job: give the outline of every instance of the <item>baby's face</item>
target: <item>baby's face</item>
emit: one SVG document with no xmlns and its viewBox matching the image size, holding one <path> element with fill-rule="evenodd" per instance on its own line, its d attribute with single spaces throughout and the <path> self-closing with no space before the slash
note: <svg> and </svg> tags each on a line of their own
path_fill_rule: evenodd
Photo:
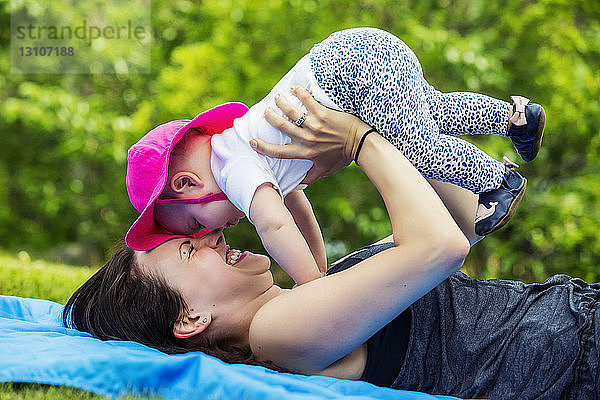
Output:
<svg viewBox="0 0 600 400">
<path fill-rule="evenodd" d="M 245 215 L 239 210 L 228 200 L 221 200 L 207 203 L 197 204 L 156 204 L 154 215 L 155 220 L 166 229 L 175 234 L 187 235 L 195 233 L 205 228 L 214 229 L 236 225 L 239 220 Z"/>
</svg>

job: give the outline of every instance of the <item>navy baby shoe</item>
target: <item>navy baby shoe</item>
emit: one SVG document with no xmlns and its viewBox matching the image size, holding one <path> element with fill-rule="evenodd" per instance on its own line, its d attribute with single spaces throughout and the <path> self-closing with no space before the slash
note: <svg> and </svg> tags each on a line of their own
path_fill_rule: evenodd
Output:
<svg viewBox="0 0 600 400">
<path fill-rule="evenodd" d="M 523 196 L 528 181 L 516 171 L 512 169 L 514 165 L 505 165 L 505 173 L 501 184 L 499 188 L 479 194 L 479 202 L 475 222 L 475 231 L 477 235 L 483 236 L 488 235 L 504 226 L 510 220 Z"/>
<path fill-rule="evenodd" d="M 512 141 L 516 150 L 524 161 L 528 162 L 534 159 L 538 153 L 541 145 L 546 119 L 545 111 L 541 105 L 534 103 L 529 103 L 529 99 L 521 96 L 510 96 L 515 103 L 513 106 L 513 114 L 510 119 L 507 135 Z"/>
</svg>

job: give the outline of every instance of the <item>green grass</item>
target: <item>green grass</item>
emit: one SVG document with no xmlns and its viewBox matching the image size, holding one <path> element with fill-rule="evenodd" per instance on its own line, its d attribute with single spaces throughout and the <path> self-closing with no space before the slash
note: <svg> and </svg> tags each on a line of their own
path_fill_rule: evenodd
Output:
<svg viewBox="0 0 600 400">
<path fill-rule="evenodd" d="M 109 399 L 106 397 L 94 394 L 70 387 L 45 385 L 22 383 L 0 383 L 0 400 L 51 400 L 74 399 L 84 400 L 99 399 Z"/>
<path fill-rule="evenodd" d="M 96 268 L 70 266 L 62 264 L 52 263 L 40 260 L 31 260 L 27 253 L 21 252 L 16 255 L 0 252 L 0 294 L 47 299 L 64 304 L 73 292 L 89 277 L 95 272 Z M 45 385 L 30 383 L 0 383 L 0 400 L 52 400 L 75 399 L 79 400 L 100 399 L 108 399 L 107 397 L 94 394 L 70 387 Z M 134 399 L 134 397 L 124 397 L 124 399 Z"/>
<path fill-rule="evenodd" d="M 0 294 L 47 299 L 64 304 L 75 290 L 79 286 L 94 273 L 96 269 L 88 267 L 77 267 L 37 260 L 31 260 L 27 252 L 21 252 L 17 255 L 13 255 L 0 251 Z"/>
</svg>

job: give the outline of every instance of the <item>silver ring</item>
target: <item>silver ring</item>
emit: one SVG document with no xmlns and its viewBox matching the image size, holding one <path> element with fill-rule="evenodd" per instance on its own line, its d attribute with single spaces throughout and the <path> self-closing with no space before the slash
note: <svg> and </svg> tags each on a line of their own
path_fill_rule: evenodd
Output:
<svg viewBox="0 0 600 400">
<path fill-rule="evenodd" d="M 294 122 L 298 127 L 302 127 L 302 126 L 305 121 L 307 114 L 308 113 L 304 113 Z"/>
</svg>

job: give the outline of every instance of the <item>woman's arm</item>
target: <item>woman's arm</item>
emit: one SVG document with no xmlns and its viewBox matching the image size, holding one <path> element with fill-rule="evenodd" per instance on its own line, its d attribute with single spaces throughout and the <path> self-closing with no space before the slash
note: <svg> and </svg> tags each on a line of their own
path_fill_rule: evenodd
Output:
<svg viewBox="0 0 600 400">
<path fill-rule="evenodd" d="M 292 142 L 286 145 L 274 145 L 257 139 L 255 148 L 259 153 L 278 158 L 304 158 L 312 160 L 314 165 L 307 175 L 307 183 L 311 183 L 321 176 L 330 175 L 351 162 L 362 133 L 367 131 L 371 127 L 351 114 L 338 112 L 327 108 L 316 102 L 307 90 L 301 87 L 297 87 L 292 90 L 302 102 L 311 105 L 311 109 L 302 128 L 291 127 L 290 134 Z M 477 206 L 477 196 L 468 190 L 454 185 L 432 180 L 428 180 L 450 213 L 469 241 L 473 245 L 483 238 L 475 234 L 474 229 L 475 214 Z M 284 97 L 280 96 L 276 103 L 284 112 L 294 119 L 296 111 Z M 269 122 L 280 129 L 284 129 L 286 120 L 280 119 L 274 111 L 268 110 L 265 116 Z M 378 242 L 388 242 L 393 240 L 392 234 Z"/>
<path fill-rule="evenodd" d="M 484 238 L 476 234 L 474 228 L 474 224 L 476 209 L 478 204 L 477 199 L 477 195 L 468 190 L 452 184 L 428 179 L 429 184 L 432 186 L 446 207 L 461 230 L 472 246 Z M 372 244 L 393 242 L 393 235 L 390 235 Z M 331 264 L 339 263 L 354 253 L 350 253 Z"/>
<path fill-rule="evenodd" d="M 251 324 L 250 337 L 252 349 L 259 359 L 269 359 L 282 366 L 304 373 L 318 373 L 337 360 L 351 352 L 415 301 L 460 267 L 468 251 L 468 242 L 432 188 L 397 149 L 379 135 L 371 134 L 366 138 L 359 157 L 360 166 L 383 197 L 392 225 L 395 246 L 359 263 L 352 268 L 308 283 L 277 297 L 262 307 Z M 294 139 L 294 126 L 281 118 L 276 126 Z M 315 104 L 305 102 L 310 115 Z"/>
<path fill-rule="evenodd" d="M 312 160 L 314 165 L 307 175 L 305 182 L 310 184 L 320 177 L 331 175 L 351 162 L 362 133 L 367 131 L 371 127 L 351 114 L 335 111 L 321 105 L 315 101 L 307 90 L 301 87 L 295 87 L 292 91 L 304 104 L 310 104 L 311 109 L 302 128 L 291 126 L 289 132 L 293 142 L 286 145 L 275 145 L 256 139 L 255 151 L 276 158 L 303 158 Z M 475 214 L 477 206 L 477 196 L 466 189 L 450 184 L 432 180 L 428 180 L 444 203 L 459 226 L 472 245 L 483 238 L 475 234 L 474 229 Z M 285 129 L 286 121 L 281 118 L 273 110 L 267 110 L 266 117 L 269 122 L 279 129 Z M 276 102 L 277 106 L 288 115 L 294 119 L 296 111 L 284 97 L 280 96 Z"/>
<path fill-rule="evenodd" d="M 454 220 L 461 230 L 472 246 L 484 238 L 475 233 L 474 225 L 475 215 L 478 203 L 477 195 L 468 190 L 452 184 L 428 179 L 429 184 L 432 186 L 452 216 Z M 393 242 L 393 235 L 390 235 L 372 244 Z M 339 262 L 353 254 L 351 253 L 336 261 L 335 263 Z"/>
</svg>

